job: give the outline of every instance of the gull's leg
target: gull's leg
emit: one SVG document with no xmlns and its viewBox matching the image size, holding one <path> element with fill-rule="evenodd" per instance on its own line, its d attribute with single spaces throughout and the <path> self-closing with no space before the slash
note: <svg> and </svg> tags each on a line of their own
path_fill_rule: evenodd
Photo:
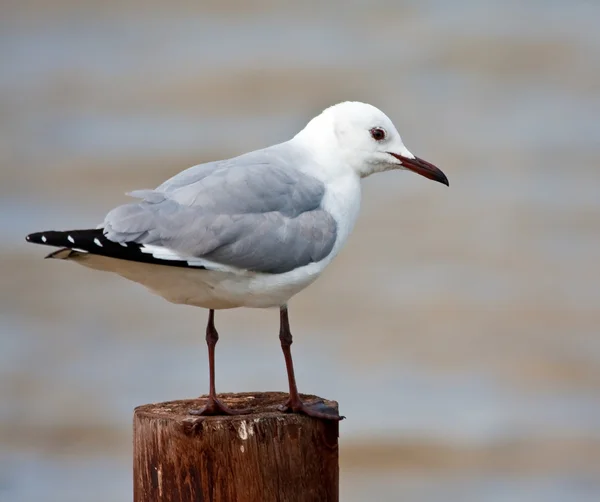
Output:
<svg viewBox="0 0 600 502">
<path fill-rule="evenodd" d="M 206 416 L 209 415 L 235 415 L 248 414 L 252 410 L 246 409 L 234 410 L 224 405 L 217 397 L 215 386 L 215 347 L 218 341 L 219 336 L 214 324 L 214 310 L 210 308 L 208 322 L 206 330 L 206 340 L 208 348 L 209 370 L 209 394 L 207 402 L 205 406 L 198 410 L 189 410 L 189 414 Z"/>
<path fill-rule="evenodd" d="M 344 417 L 340 417 L 336 410 L 327 406 L 321 401 L 315 403 L 307 404 L 302 401 L 298 392 L 296 383 L 291 350 L 293 339 L 290 329 L 287 306 L 282 306 L 280 310 L 280 332 L 279 336 L 285 360 L 289 385 L 289 397 L 286 403 L 279 407 L 280 411 L 287 412 L 302 413 L 317 418 L 333 420 L 340 420 Z"/>
</svg>

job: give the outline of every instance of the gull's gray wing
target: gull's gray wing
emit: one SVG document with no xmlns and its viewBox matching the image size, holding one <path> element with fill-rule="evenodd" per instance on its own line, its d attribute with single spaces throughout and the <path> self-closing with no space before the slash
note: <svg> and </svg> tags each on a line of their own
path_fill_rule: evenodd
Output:
<svg viewBox="0 0 600 502">
<path fill-rule="evenodd" d="M 131 242 L 164 247 L 182 256 L 204 258 L 221 264 L 259 272 L 282 273 L 323 259 L 329 254 L 336 240 L 336 222 L 321 206 L 325 189 L 322 182 L 297 170 L 293 166 L 305 160 L 300 152 L 295 155 L 280 145 L 228 160 L 199 165 L 178 174 L 155 189 L 133 192 L 141 201 L 117 207 L 107 215 L 104 224 L 104 232 L 108 239 L 120 243 Z"/>
</svg>

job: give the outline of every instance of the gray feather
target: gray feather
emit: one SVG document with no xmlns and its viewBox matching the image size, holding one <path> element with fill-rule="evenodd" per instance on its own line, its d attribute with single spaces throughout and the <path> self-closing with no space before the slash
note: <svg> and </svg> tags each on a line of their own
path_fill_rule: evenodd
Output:
<svg viewBox="0 0 600 502">
<path fill-rule="evenodd" d="M 284 144 L 254 152 L 232 159 L 195 166 L 180 173 L 153 190 L 139 190 L 129 194 L 142 200 L 114 208 L 106 217 L 103 228 L 107 237 L 116 242 L 130 241 L 167 247 L 183 255 L 205 258 L 223 264 L 260 272 L 281 273 L 321 260 L 329 254 L 336 240 L 336 224 L 332 216 L 321 208 L 325 187 L 320 181 L 295 169 L 293 165 L 303 161 L 301 152 L 290 152 Z"/>
</svg>

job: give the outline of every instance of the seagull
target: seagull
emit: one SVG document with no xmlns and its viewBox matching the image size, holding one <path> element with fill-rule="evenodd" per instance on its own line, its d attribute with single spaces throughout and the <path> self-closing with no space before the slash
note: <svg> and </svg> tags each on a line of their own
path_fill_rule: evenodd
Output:
<svg viewBox="0 0 600 502">
<path fill-rule="evenodd" d="M 297 388 L 291 351 L 292 339 L 288 314 L 288 302 L 292 297 L 315 281 L 343 247 L 357 219 L 361 198 L 361 180 L 372 174 L 393 170 L 408 170 L 448 186 L 447 176 L 434 165 L 415 156 L 406 147 L 391 120 L 375 106 L 359 102 L 342 102 L 324 110 L 288 141 L 228 159 L 199 164 L 181 172 L 154 189 L 137 190 L 127 194 L 138 200 L 113 208 L 96 229 L 36 232 L 25 237 L 29 242 L 62 248 L 46 257 L 71 261 L 93 269 L 112 272 L 138 283 L 172 303 L 202 307 L 209 310 L 206 332 L 209 367 L 209 395 L 204 407 L 190 412 L 199 416 L 244 414 L 251 410 L 230 409 L 218 398 L 215 388 L 215 347 L 219 338 L 215 325 L 215 310 L 243 307 L 256 308 L 278 308 L 280 313 L 280 341 L 285 361 L 289 386 L 289 398 L 278 408 L 283 412 L 299 413 L 321 419 L 340 420 L 338 413 L 321 402 L 307 403 L 302 400 Z"/>
</svg>

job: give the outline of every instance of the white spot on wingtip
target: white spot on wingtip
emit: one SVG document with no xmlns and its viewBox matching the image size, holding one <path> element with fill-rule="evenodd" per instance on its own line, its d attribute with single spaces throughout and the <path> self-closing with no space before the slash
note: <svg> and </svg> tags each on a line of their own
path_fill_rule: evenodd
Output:
<svg viewBox="0 0 600 502">
<path fill-rule="evenodd" d="M 68 235 L 67 238 L 68 241 L 72 243 L 75 243 L 75 241 L 71 235 Z"/>
<path fill-rule="evenodd" d="M 120 245 L 124 247 L 128 247 L 127 243 L 121 242 L 119 242 Z"/>
<path fill-rule="evenodd" d="M 77 248 L 72 248 L 72 250 L 80 253 L 88 253 L 88 251 L 83 249 Z"/>
<path fill-rule="evenodd" d="M 41 237 L 42 242 L 45 242 L 43 243 L 47 242 L 47 238 L 43 235 Z"/>
<path fill-rule="evenodd" d="M 99 239 L 97 238 L 94 239 L 94 244 L 95 244 L 100 247 L 104 247 L 103 246 Z"/>
</svg>

